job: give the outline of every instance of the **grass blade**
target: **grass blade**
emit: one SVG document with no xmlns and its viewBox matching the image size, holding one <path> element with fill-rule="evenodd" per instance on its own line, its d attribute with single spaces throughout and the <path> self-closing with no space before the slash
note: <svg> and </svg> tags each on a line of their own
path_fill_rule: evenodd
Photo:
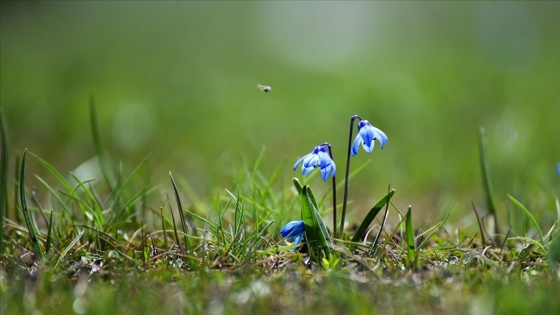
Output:
<svg viewBox="0 0 560 315">
<path fill-rule="evenodd" d="M 95 225 L 100 229 L 104 228 L 106 224 L 106 219 L 103 214 L 101 202 L 98 199 L 94 194 L 92 190 L 86 186 L 86 182 L 83 181 L 74 174 L 71 174 L 71 176 L 75 181 L 77 186 L 75 190 L 81 189 L 87 198 L 91 201 L 91 205 L 89 206 L 91 210 L 91 215 L 93 216 Z"/>
<path fill-rule="evenodd" d="M 560 234 L 558 234 L 551 242 L 549 247 L 548 256 L 550 269 L 556 273 L 557 273 L 558 269 L 558 264 L 560 261 Z"/>
<path fill-rule="evenodd" d="M 409 267 L 415 268 L 416 262 L 416 248 L 413 228 L 412 225 L 412 220 L 411 207 L 410 204 L 406 215 L 405 226 L 405 230 L 407 246 L 407 255 Z"/>
<path fill-rule="evenodd" d="M 17 179 L 18 175 L 16 174 L 20 174 L 21 159 L 19 154 L 16 154 L 14 164 L 14 172 L 16 179 L 14 182 L 13 196 L 14 204 L 11 215 L 8 212 L 6 215 L 6 219 L 9 218 L 13 218 L 16 222 L 21 222 L 20 217 L 21 219 L 21 211 L 17 211 L 17 205 L 20 204 L 19 197 L 19 179 Z M 7 208 L 6 210 L 7 212 L 11 209 Z"/>
<path fill-rule="evenodd" d="M 0 106 L 0 255 L 3 255 L 4 251 L 4 221 L 7 214 L 8 209 L 7 186 L 7 167 L 8 163 L 7 152 L 7 137 L 4 119 L 3 109 Z"/>
<path fill-rule="evenodd" d="M 70 196 L 73 200 L 80 200 L 74 188 L 70 184 L 54 167 L 44 160 L 31 152 L 29 154 L 35 158 L 38 162 L 40 164 L 47 169 L 47 171 L 51 173 L 64 187 L 67 191 L 66 195 Z M 86 213 L 86 209 L 83 208 L 83 203 L 77 202 L 78 206 L 79 206 L 82 213 Z"/>
<path fill-rule="evenodd" d="M 257 176 L 259 167 L 261 162 L 264 157 L 265 147 L 263 146 L 260 151 L 258 156 L 254 164 L 252 174 L 251 180 L 252 186 L 252 191 L 254 192 L 258 190 L 257 186 L 256 177 Z"/>
<path fill-rule="evenodd" d="M 123 182 L 124 183 L 116 185 L 114 190 L 110 197 L 105 204 L 110 204 L 109 208 L 114 208 L 123 192 L 123 191 L 130 183 L 136 176 L 143 167 L 149 161 L 151 154 L 148 154 L 136 167 L 131 173 Z"/>
<path fill-rule="evenodd" d="M 378 242 L 385 227 L 387 221 L 389 210 L 390 200 L 386 203 L 385 208 L 385 210 L 382 221 L 377 234 L 371 247 L 373 250 L 377 246 Z M 390 194 L 391 190 L 390 184 L 388 186 L 388 194 L 389 192 Z M 363 238 L 367 238 L 367 232 L 365 237 Z"/>
<path fill-rule="evenodd" d="M 68 208 L 66 204 L 61 198 L 54 188 L 53 188 L 43 179 L 39 176 L 35 174 L 35 177 L 39 182 L 43 184 L 43 185 L 60 204 L 62 207 L 64 211 L 69 217 L 73 219 L 73 215 L 70 213 Z"/>
<path fill-rule="evenodd" d="M 52 239 L 53 221 L 53 212 L 51 209 L 50 216 L 48 225 L 48 229 L 46 242 L 46 246 L 45 252 L 47 256 L 49 254 L 52 242 L 51 239 Z"/>
<path fill-rule="evenodd" d="M 547 251 L 543 245 L 543 244 L 537 241 L 532 238 L 528 237 L 516 236 L 518 237 L 512 237 L 508 238 L 508 241 L 513 240 L 519 240 L 525 242 L 529 244 L 533 244 L 534 245 L 540 250 L 542 254 L 546 255 Z"/>
<path fill-rule="evenodd" d="M 173 227 L 175 238 L 176 244 L 178 248 L 182 251 L 183 251 L 179 240 L 177 228 L 175 218 L 173 212 L 173 210 L 171 204 L 168 205 L 171 214 Z"/>
<path fill-rule="evenodd" d="M 480 162 L 483 179 L 484 189 L 488 207 L 490 214 L 493 216 L 495 229 L 496 238 L 498 238 L 496 244 L 499 244 L 499 237 L 500 233 L 497 215 L 497 209 L 495 201 L 493 189 L 491 184 L 490 173 L 487 159 L 486 148 L 486 143 L 485 132 L 484 128 L 480 128 L 479 133 L 479 142 Z"/>
<path fill-rule="evenodd" d="M 20 172 L 19 191 L 22 210 L 24 217 L 31 239 L 33 245 L 38 256 L 43 260 L 46 257 L 39 243 L 37 235 L 37 231 L 31 218 L 27 205 L 25 193 L 25 166 L 27 149 L 25 149 L 22 156 Z"/>
<path fill-rule="evenodd" d="M 214 224 L 209 220 L 195 213 L 188 210 L 185 210 L 185 212 L 194 218 L 198 219 L 209 226 L 212 231 L 218 231 L 218 226 L 215 224 Z"/>
<path fill-rule="evenodd" d="M 450 211 L 442 221 L 432 228 L 430 229 L 432 230 L 428 236 L 423 240 L 421 244 L 416 247 L 416 250 L 419 250 L 421 248 L 426 245 L 433 235 L 438 232 L 445 223 L 446 223 L 450 216 L 452 212 Z"/>
<path fill-rule="evenodd" d="M 171 172 L 169 172 L 170 179 L 172 184 L 178 209 L 178 210 L 183 231 L 183 236 L 185 244 L 185 248 L 188 252 L 189 248 L 189 245 L 187 235 L 188 235 L 187 230 L 187 222 L 186 222 L 179 194 L 177 187 Z"/>
<path fill-rule="evenodd" d="M 234 213 L 234 234 L 237 234 L 241 232 L 241 230 L 245 231 L 246 227 L 245 226 L 245 218 L 244 203 L 239 198 L 239 196 L 237 196 L 236 201 Z M 237 193 L 238 195 L 239 193 L 239 188 Z"/>
<path fill-rule="evenodd" d="M 67 254 L 75 245 L 80 239 L 83 235 L 85 231 L 86 230 L 82 230 L 72 241 L 64 250 L 61 254 L 56 263 L 53 269 L 55 271 L 58 265 L 64 258 Z"/>
<path fill-rule="evenodd" d="M 194 188 L 190 183 L 190 182 L 186 180 L 183 178 L 179 178 L 178 181 L 187 199 L 190 200 L 193 205 L 193 211 L 201 211 L 201 209 L 205 209 L 207 207 L 205 201 L 202 200 L 197 194 Z"/>
<path fill-rule="evenodd" d="M 93 95 L 90 95 L 89 99 L 90 107 L 90 120 L 93 138 L 94 144 L 98 157 L 101 170 L 106 181 L 112 192 L 116 186 L 116 180 L 112 170 L 111 169 L 103 147 L 101 143 L 101 139 L 99 131 L 98 123 L 97 119 L 95 101 Z"/>
<path fill-rule="evenodd" d="M 51 173 L 68 191 L 69 192 L 73 193 L 74 191 L 72 187 L 68 181 L 51 165 L 47 162 L 38 156 L 31 152 L 29 152 L 30 155 L 34 157 L 37 161 Z"/>
<path fill-rule="evenodd" d="M 479 215 L 473 200 L 471 200 L 471 202 L 473 210 L 475 213 L 481 235 L 482 243 L 484 247 L 486 245 L 485 232 L 484 226 L 482 221 Z"/>
<path fill-rule="evenodd" d="M 384 196 L 373 206 L 364 219 L 360 225 L 355 235 L 351 240 L 353 242 L 359 242 L 366 232 L 369 226 L 376 216 L 386 204 L 388 204 L 395 192 L 395 189 L 392 189 L 388 194 Z"/>
<path fill-rule="evenodd" d="M 163 239 L 163 244 L 164 248 L 167 248 L 167 232 L 165 221 L 166 221 L 163 212 L 163 206 L 161 206 L 160 209 L 160 214 L 162 229 L 164 231 L 163 235 L 164 241 Z"/>
<path fill-rule="evenodd" d="M 516 199 L 512 196 L 508 194 L 509 199 L 526 215 L 535 226 L 538 232 L 542 242 L 544 243 L 545 239 L 544 235 L 539 226 L 536 220 L 529 210 L 522 204 Z"/>
<path fill-rule="evenodd" d="M 560 225 L 560 202 L 557 196 L 555 199 L 556 210 L 557 212 L 557 221 Z"/>
<path fill-rule="evenodd" d="M 113 223 L 115 224 L 122 223 L 117 220 L 129 207 L 133 205 L 142 197 L 146 194 L 148 194 L 150 191 L 149 187 L 151 182 L 151 178 L 149 178 L 146 183 L 137 194 L 131 197 L 132 198 L 116 211 L 114 217 L 110 218 L 107 222 L 106 227 L 107 230 Z"/>
</svg>

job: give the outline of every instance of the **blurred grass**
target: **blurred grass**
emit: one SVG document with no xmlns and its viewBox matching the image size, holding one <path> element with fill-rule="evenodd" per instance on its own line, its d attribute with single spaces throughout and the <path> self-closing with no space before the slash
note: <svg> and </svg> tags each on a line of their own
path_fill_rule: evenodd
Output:
<svg viewBox="0 0 560 315">
<path fill-rule="evenodd" d="M 294 175 L 288 166 L 312 144 L 330 141 L 336 161 L 342 166 L 347 129 L 346 121 L 352 114 L 359 114 L 387 133 L 390 141 L 384 150 L 367 157 L 375 161 L 352 184 L 354 206 L 366 209 L 382 195 L 388 182 L 399 190 L 399 207 L 414 203 L 415 212 L 432 213 L 457 200 L 466 213 L 470 212 L 469 199 L 483 199 L 476 147 L 478 127 L 487 129 L 489 157 L 498 209 L 508 211 L 506 192 L 538 213 L 554 205 L 548 196 L 560 193 L 554 166 L 560 158 L 557 136 L 560 99 L 556 78 L 560 70 L 560 29 L 557 17 L 559 2 L 443 3 L 439 2 L 351 3 L 150 2 L 2 2 L 0 9 L 0 106 L 4 107 L 10 134 L 10 152 L 21 152 L 25 146 L 60 169 L 77 168 L 81 162 L 95 156 L 87 126 L 89 92 L 96 97 L 101 137 L 107 140 L 108 151 L 127 161 L 140 161 L 151 151 L 155 182 L 164 182 L 169 170 L 186 177 L 200 196 L 212 195 L 212 189 L 244 181 L 239 169 L 241 155 L 255 161 L 263 145 L 267 151 L 260 167 L 266 174 L 285 161 L 284 183 Z M 257 83 L 272 85 L 272 93 L 264 94 L 255 87 Z M 28 172 L 42 174 L 32 164 Z"/>
<path fill-rule="evenodd" d="M 36 290 L 31 289 L 33 279 L 14 282 L 14 286 L 19 288 L 19 296 L 10 290 L 6 295 L 12 299 L 23 300 L 27 303 L 10 303 L 6 309 L 13 314 L 24 314 L 39 310 L 44 314 L 76 313 L 99 314 L 117 313 L 122 314 L 151 314 L 155 312 L 165 314 L 190 313 L 256 314 L 272 312 L 279 314 L 300 314 L 312 311 L 320 311 L 325 314 L 377 314 L 391 312 L 402 314 L 431 314 L 438 311 L 449 314 L 553 314 L 559 309 L 560 303 L 554 296 L 559 284 L 555 282 L 537 285 L 525 283 L 517 278 L 505 285 L 499 278 L 502 274 L 492 277 L 483 285 L 481 277 L 472 272 L 465 272 L 455 267 L 449 272 L 434 271 L 428 276 L 430 281 L 424 285 L 415 285 L 410 277 L 400 285 L 391 285 L 375 282 L 359 282 L 343 273 L 332 273 L 315 277 L 317 282 L 308 282 L 303 271 L 295 268 L 286 271 L 286 277 L 268 277 L 262 274 L 250 276 L 244 275 L 233 277 L 222 271 L 217 271 L 210 275 L 211 280 L 191 275 L 176 278 L 172 271 L 152 272 L 147 276 L 124 275 L 110 284 L 95 279 L 88 283 L 85 275 L 70 285 L 63 281 L 52 281 L 50 273 L 34 281 L 39 284 Z M 459 281 L 449 281 L 454 275 L 480 281 L 470 287 Z M 298 301 L 293 301 L 293 296 L 299 297 Z"/>
</svg>

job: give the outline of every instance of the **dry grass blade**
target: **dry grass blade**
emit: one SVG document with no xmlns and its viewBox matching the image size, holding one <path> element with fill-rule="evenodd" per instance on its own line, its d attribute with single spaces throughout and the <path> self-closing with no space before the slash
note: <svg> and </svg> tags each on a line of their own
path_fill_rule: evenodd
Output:
<svg viewBox="0 0 560 315">
<path fill-rule="evenodd" d="M 483 246 L 486 244 L 485 233 L 487 233 L 484 228 L 483 222 L 482 221 L 479 215 L 476 207 L 474 203 L 475 202 L 471 200 L 471 202 L 473 210 L 475 213 L 479 227 L 481 235 L 482 242 Z"/>
</svg>

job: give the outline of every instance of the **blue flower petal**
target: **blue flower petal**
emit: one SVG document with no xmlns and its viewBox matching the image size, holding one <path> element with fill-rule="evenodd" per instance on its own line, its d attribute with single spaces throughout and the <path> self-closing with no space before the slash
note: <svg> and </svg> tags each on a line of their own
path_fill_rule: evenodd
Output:
<svg viewBox="0 0 560 315">
<path fill-rule="evenodd" d="M 372 149 L 372 144 L 375 138 L 374 135 L 373 128 L 370 123 L 366 121 L 366 123 L 363 128 L 360 129 L 359 133 L 361 136 L 363 140 L 363 145 L 367 152 L 370 153 Z"/>
<path fill-rule="evenodd" d="M 362 140 L 361 136 L 358 134 L 355 139 L 352 148 L 352 153 L 351 151 L 352 156 L 356 156 L 357 155 L 359 150 L 359 146 Z"/>
<path fill-rule="evenodd" d="M 380 147 L 383 148 L 384 144 L 388 142 L 388 138 L 384 132 L 377 128 L 373 127 L 374 136 L 380 143 Z"/>
<path fill-rule="evenodd" d="M 333 177 L 334 177 L 336 172 L 336 168 L 334 163 L 328 166 L 328 172 L 332 178 Z"/>
<path fill-rule="evenodd" d="M 328 179 L 329 175 L 334 176 L 335 174 L 336 167 L 334 162 L 331 158 L 329 154 L 325 152 L 319 152 L 319 156 L 321 160 L 320 171 L 321 169 L 322 178 L 324 182 Z"/>
<path fill-rule="evenodd" d="M 306 154 L 305 156 L 304 156 L 297 160 L 293 167 L 294 171 L 296 170 L 299 165 L 307 156 Z"/>
<path fill-rule="evenodd" d="M 323 181 L 325 181 L 328 179 L 329 175 L 332 177 L 336 176 L 335 175 L 336 169 L 334 162 L 326 162 L 325 164 L 321 166 L 321 172 Z"/>
<path fill-rule="evenodd" d="M 294 239 L 294 245 L 296 245 L 300 244 L 303 238 L 303 234 L 304 233 L 300 234 L 296 237 Z M 294 250 L 295 252 L 295 249 Z"/>
<path fill-rule="evenodd" d="M 303 160 L 303 166 L 306 167 L 316 167 L 320 162 L 320 157 L 317 155 L 319 154 L 311 153 Z"/>
<path fill-rule="evenodd" d="M 323 181 L 327 181 L 329 175 L 330 169 L 326 168 L 321 168 L 321 172 Z"/>
<path fill-rule="evenodd" d="M 313 166 L 310 166 L 308 167 L 302 167 L 302 175 L 306 175 L 312 171 L 317 167 Z"/>
<path fill-rule="evenodd" d="M 375 145 L 373 134 L 369 128 L 366 133 L 365 131 L 364 133 L 365 137 L 362 137 L 363 139 L 362 145 L 364 149 L 367 153 L 371 153 L 372 152 L 374 148 L 374 143 Z"/>
</svg>

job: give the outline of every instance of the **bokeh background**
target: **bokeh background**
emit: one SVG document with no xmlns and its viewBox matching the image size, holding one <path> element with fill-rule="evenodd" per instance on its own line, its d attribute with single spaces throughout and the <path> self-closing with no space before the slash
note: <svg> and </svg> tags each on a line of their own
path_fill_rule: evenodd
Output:
<svg viewBox="0 0 560 315">
<path fill-rule="evenodd" d="M 549 2 L 137 2 L 133 1 L 39 2 L 1 2 L 0 106 L 5 110 L 12 154 L 27 148 L 47 160 L 65 174 L 95 156 L 89 124 L 88 95 L 93 94 L 97 104 L 102 137 L 115 166 L 120 160 L 129 170 L 151 152 L 151 169 L 157 183 L 166 183 L 168 170 L 187 179 L 201 196 L 214 195 L 216 187 L 243 185 L 242 158 L 251 166 L 265 147 L 261 171 L 268 177 L 282 162 L 284 185 L 296 174 L 290 169 L 296 159 L 323 141 L 331 142 L 342 179 L 350 115 L 359 114 L 387 133 L 390 141 L 382 151 L 377 147 L 371 156 L 361 152 L 351 163 L 356 167 L 371 158 L 372 163 L 351 182 L 353 207 L 366 209 L 385 192 L 389 183 L 397 189 L 396 204 L 403 208 L 412 203 L 418 220 L 433 221 L 454 206 L 459 217 L 471 213 L 471 199 L 485 209 L 478 156 L 477 137 L 480 126 L 487 130 L 489 162 L 500 209 L 514 211 L 505 194 L 512 194 L 544 220 L 554 219 L 554 196 L 560 193 L 560 180 L 555 170 L 560 158 L 560 2 Z M 272 92 L 265 94 L 256 88 L 257 83 L 271 85 Z M 311 180 L 316 189 L 330 189 L 316 177 Z M 33 172 L 45 172 L 39 166 Z"/>
</svg>

